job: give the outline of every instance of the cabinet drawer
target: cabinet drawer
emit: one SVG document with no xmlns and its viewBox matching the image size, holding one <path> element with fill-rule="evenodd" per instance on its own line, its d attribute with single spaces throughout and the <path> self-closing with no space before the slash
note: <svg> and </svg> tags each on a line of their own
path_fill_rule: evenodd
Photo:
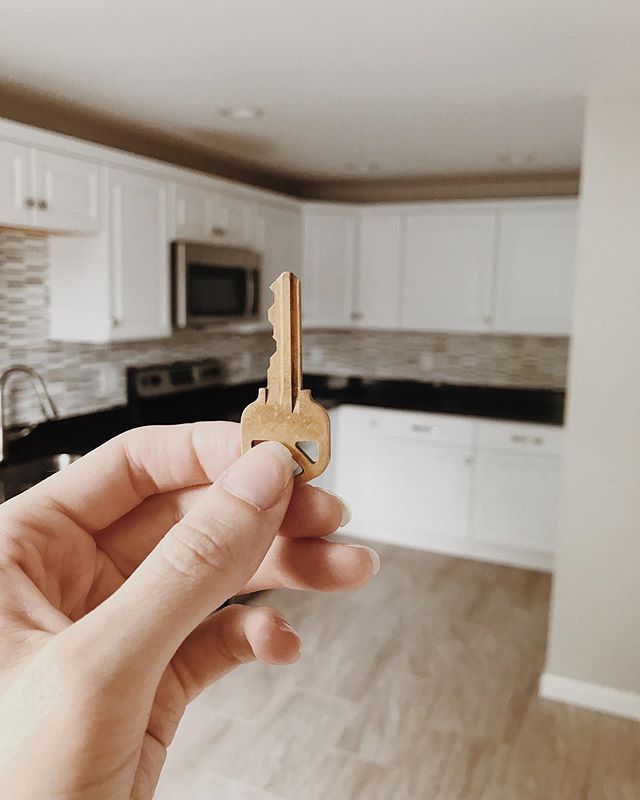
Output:
<svg viewBox="0 0 640 800">
<path fill-rule="evenodd" d="M 420 412 L 412 412 L 383 409 L 348 407 L 344 409 L 351 419 L 366 419 L 369 427 L 373 427 L 383 434 L 442 444 L 457 444 L 465 446 L 473 445 L 475 421 L 467 418 Z"/>
<path fill-rule="evenodd" d="M 480 421 L 478 425 L 478 445 L 480 449 L 489 449 L 560 455 L 563 453 L 564 429 L 553 426 L 523 423 L 493 422 Z"/>
</svg>

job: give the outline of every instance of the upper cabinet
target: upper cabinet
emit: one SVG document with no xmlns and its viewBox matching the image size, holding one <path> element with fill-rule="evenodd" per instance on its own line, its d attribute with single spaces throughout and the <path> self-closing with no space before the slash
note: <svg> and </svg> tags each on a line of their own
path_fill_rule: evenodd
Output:
<svg viewBox="0 0 640 800">
<path fill-rule="evenodd" d="M 496 288 L 495 329 L 502 332 L 568 335 L 571 330 L 577 227 L 577 203 L 573 201 L 556 201 L 507 206 L 499 214 L 499 227 Z"/>
<path fill-rule="evenodd" d="M 76 233 L 97 233 L 101 227 L 100 191 L 101 167 L 95 162 L 42 149 L 20 145 L 0 140 L 0 224 L 35 228 L 50 231 Z"/>
<path fill-rule="evenodd" d="M 213 237 L 213 217 L 213 196 L 211 192 L 199 185 L 176 183 L 174 189 L 175 231 L 177 239 L 194 240 L 206 240 Z"/>
<path fill-rule="evenodd" d="M 528 201 L 427 203 L 406 205 L 353 207 L 334 204 L 310 204 L 305 208 L 304 241 L 304 324 L 316 327 L 350 327 L 459 332 L 500 332 L 520 334 L 563 335 L 570 334 L 577 224 L 577 200 Z"/>
<path fill-rule="evenodd" d="M 409 329 L 443 331 L 480 331 L 488 329 L 491 321 L 491 299 L 496 223 L 496 214 L 491 210 L 479 210 L 477 204 L 454 205 L 450 204 L 427 207 L 408 213 L 406 219 L 405 255 L 403 285 L 402 325 Z"/>
<path fill-rule="evenodd" d="M 304 254 L 302 312 L 304 324 L 309 327 L 325 327 L 342 328 L 351 325 L 353 311 L 353 287 L 358 213 L 355 209 L 334 204 L 322 206 L 311 205 L 307 208 L 304 219 Z"/>
<path fill-rule="evenodd" d="M 10 142 L 0 141 L 0 224 L 28 227 L 33 217 L 33 210 L 30 203 L 30 148 Z"/>
<path fill-rule="evenodd" d="M 255 214 L 258 236 L 262 243 L 260 249 L 263 255 L 260 309 L 261 307 L 260 319 L 266 322 L 268 308 L 273 304 L 273 295 L 270 290 L 270 286 L 283 271 L 290 271 L 300 276 L 302 264 L 302 215 L 298 209 L 264 205 L 256 209 Z"/>
<path fill-rule="evenodd" d="M 50 338 L 67 341 L 100 342 L 168 337 L 171 331 L 169 292 L 169 246 L 168 213 L 169 182 L 153 175 L 110 166 L 106 171 L 102 198 L 108 214 L 108 224 L 99 235 L 92 237 L 52 237 L 50 241 Z"/>
<path fill-rule="evenodd" d="M 174 187 L 175 238 L 240 246 L 246 246 L 259 249 L 261 232 L 254 210 L 253 203 L 241 196 L 219 191 L 202 184 L 176 183 Z"/>
<path fill-rule="evenodd" d="M 169 239 L 167 227 L 168 182 L 153 176 L 120 169 L 109 169 L 111 301 L 110 339 L 140 339 L 168 336 L 171 330 L 169 284 Z"/>
<path fill-rule="evenodd" d="M 354 273 L 354 295 L 351 319 L 354 326 L 365 328 L 395 328 L 399 325 L 400 305 L 400 276 L 404 222 L 402 214 L 393 207 L 370 207 L 362 210 L 360 217 L 356 265 Z"/>
</svg>

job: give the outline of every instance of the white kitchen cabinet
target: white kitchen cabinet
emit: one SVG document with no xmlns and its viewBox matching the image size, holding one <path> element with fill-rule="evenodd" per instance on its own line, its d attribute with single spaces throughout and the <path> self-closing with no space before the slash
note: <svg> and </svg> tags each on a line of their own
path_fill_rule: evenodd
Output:
<svg viewBox="0 0 640 800">
<path fill-rule="evenodd" d="M 255 218 L 259 238 L 262 243 L 259 249 L 263 255 L 261 286 L 260 318 L 266 323 L 267 319 L 266 312 L 273 302 L 273 295 L 269 288 L 282 271 L 290 271 L 300 276 L 302 261 L 302 214 L 296 209 L 264 205 L 255 208 Z"/>
<path fill-rule="evenodd" d="M 239 245 L 257 248 L 255 220 L 254 221 L 252 204 L 245 198 L 222 192 L 216 192 L 213 198 L 212 212 L 213 210 L 212 235 L 214 240 L 223 244 Z"/>
<path fill-rule="evenodd" d="M 355 327 L 370 328 L 397 328 L 399 324 L 400 277 L 403 229 L 403 217 L 396 209 L 372 207 L 361 211 L 358 240 L 357 261 L 355 272 L 354 303 L 351 317 Z"/>
<path fill-rule="evenodd" d="M 364 536 L 371 535 L 373 529 L 369 502 L 372 474 L 372 460 L 375 452 L 380 410 L 344 405 L 333 410 L 332 429 L 332 452 L 331 471 L 327 487 L 345 498 L 352 510 L 352 520 L 347 529 L 349 533 L 356 533 Z"/>
<path fill-rule="evenodd" d="M 169 288 L 169 241 L 167 225 L 168 182 L 150 175 L 119 169 L 109 169 L 112 310 L 111 339 L 132 339 L 168 336 L 171 330 Z"/>
<path fill-rule="evenodd" d="M 495 210 L 479 210 L 477 205 L 466 205 L 453 208 L 442 205 L 421 208 L 407 213 L 404 252 L 402 323 L 406 329 L 441 331 L 480 331 L 489 329 L 491 321 L 491 296 L 496 226 Z"/>
<path fill-rule="evenodd" d="M 344 405 L 333 411 L 336 417 L 331 474 L 323 485 L 345 497 L 352 506 L 353 520 L 344 530 L 348 535 L 479 559 L 549 570 L 552 565 L 558 519 L 563 433 L 560 427 L 536 424 L 486 421 L 465 417 Z"/>
<path fill-rule="evenodd" d="M 347 532 L 391 543 L 427 548 L 435 542 L 459 542 L 467 538 L 473 435 L 473 423 L 467 419 L 419 413 L 344 406 L 339 409 L 338 428 L 339 433 L 336 445 L 335 490 L 350 502 L 354 514 Z"/>
<path fill-rule="evenodd" d="M 212 239 L 213 213 L 213 196 L 211 192 L 199 185 L 176 183 L 174 187 L 175 221 L 175 237 L 179 239 L 199 241 Z"/>
<path fill-rule="evenodd" d="M 30 151 L 28 147 L 0 140 L 0 225 L 13 225 L 24 227 L 32 225 L 33 209 L 29 207 L 31 170 L 30 169 Z"/>
<path fill-rule="evenodd" d="M 306 209 L 304 216 L 304 255 L 302 295 L 303 324 L 308 327 L 344 328 L 350 325 L 353 306 L 353 287 L 357 222 L 357 212 L 352 208 L 332 204 L 320 208 L 313 206 Z"/>
<path fill-rule="evenodd" d="M 337 459 L 333 458 L 338 445 L 339 435 L 340 437 L 339 418 L 340 408 L 336 407 L 328 410 L 330 425 L 332 457 L 328 466 L 324 473 L 313 481 L 313 485 L 335 493 L 336 477 L 336 471 L 338 467 Z"/>
<path fill-rule="evenodd" d="M 176 238 L 199 241 L 206 241 L 223 245 L 253 247 L 261 250 L 260 230 L 256 223 L 251 202 L 245 198 L 201 184 L 178 183 L 174 187 L 174 213 Z"/>
<path fill-rule="evenodd" d="M 471 529 L 472 538 L 476 542 L 511 548 L 518 548 L 551 554 L 555 551 L 558 520 L 562 462 L 561 453 L 562 430 L 546 426 L 504 423 L 480 422 L 479 447 L 475 469 Z"/>
<path fill-rule="evenodd" d="M 564 335 L 571 333 L 577 229 L 577 202 L 570 200 L 504 208 L 500 213 L 496 297 L 495 329 L 501 332 Z"/>
<path fill-rule="evenodd" d="M 57 232 L 84 233 L 94 233 L 99 231 L 102 224 L 100 202 L 100 182 L 101 172 L 99 163 L 72 156 L 4 141 L 0 141 L 0 225 L 14 225 Z"/>
<path fill-rule="evenodd" d="M 404 412 L 401 417 L 380 418 L 372 463 L 369 495 L 370 513 L 378 531 L 385 531 L 402 544 L 423 547 L 433 540 L 459 540 L 467 538 L 471 476 L 473 427 L 469 420 L 456 420 L 425 414 L 416 415 Z M 456 430 L 449 435 L 448 426 L 452 423 Z"/>
<path fill-rule="evenodd" d="M 100 168 L 99 164 L 74 157 L 35 149 L 33 153 L 33 163 L 36 205 L 35 212 L 35 225 L 51 231 L 67 231 L 77 233 L 95 233 L 101 228 L 100 205 Z"/>
<path fill-rule="evenodd" d="M 63 341 L 98 342 L 159 338 L 170 335 L 168 202 L 169 182 L 151 175 L 121 168 L 105 168 L 102 200 L 108 212 L 108 224 L 99 235 L 92 237 L 70 237 L 58 236 L 50 238 L 50 338 Z"/>
</svg>

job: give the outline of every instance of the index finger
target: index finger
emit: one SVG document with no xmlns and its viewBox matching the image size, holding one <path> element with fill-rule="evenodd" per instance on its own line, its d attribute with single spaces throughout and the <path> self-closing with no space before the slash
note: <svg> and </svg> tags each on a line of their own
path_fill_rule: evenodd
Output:
<svg viewBox="0 0 640 800">
<path fill-rule="evenodd" d="M 213 482 L 241 453 L 240 425 L 232 422 L 198 422 L 171 426 L 151 426 L 134 429 L 118 436 L 92 451 L 76 462 L 6 504 L 6 509 L 26 507 L 32 515 L 35 507 L 52 508 L 63 513 L 73 522 L 92 534 L 111 524 L 152 495 Z"/>
</svg>

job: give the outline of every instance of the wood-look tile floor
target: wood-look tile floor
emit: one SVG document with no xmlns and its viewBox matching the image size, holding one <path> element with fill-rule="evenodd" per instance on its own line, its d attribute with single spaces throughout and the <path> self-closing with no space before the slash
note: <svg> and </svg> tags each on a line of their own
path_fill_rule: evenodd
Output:
<svg viewBox="0 0 640 800">
<path fill-rule="evenodd" d="M 303 656 L 294 666 L 277 668 L 256 664 L 247 665 L 204 692 L 188 710 L 169 755 L 156 797 L 160 800 L 634 800 L 640 798 L 640 724 L 539 699 L 536 684 L 544 662 L 551 578 L 543 574 L 377 544 L 384 568 L 368 587 L 354 594 L 328 595 L 279 591 L 262 594 L 256 601 L 281 608 L 303 637 Z"/>
</svg>

